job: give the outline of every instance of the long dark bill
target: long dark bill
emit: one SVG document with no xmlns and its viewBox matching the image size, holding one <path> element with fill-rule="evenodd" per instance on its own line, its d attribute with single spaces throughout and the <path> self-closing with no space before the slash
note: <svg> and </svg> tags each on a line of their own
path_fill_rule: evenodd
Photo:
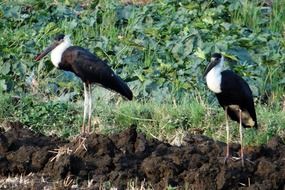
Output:
<svg viewBox="0 0 285 190">
<path fill-rule="evenodd" d="M 47 48 L 41 53 L 39 53 L 35 58 L 34 57 L 35 61 L 39 61 L 40 60 L 51 51 L 58 45 L 58 43 L 54 43 Z"/>
<path fill-rule="evenodd" d="M 208 65 L 203 75 L 204 78 L 210 70 L 217 65 L 217 61 L 215 60 L 216 61 L 211 61 Z"/>
</svg>

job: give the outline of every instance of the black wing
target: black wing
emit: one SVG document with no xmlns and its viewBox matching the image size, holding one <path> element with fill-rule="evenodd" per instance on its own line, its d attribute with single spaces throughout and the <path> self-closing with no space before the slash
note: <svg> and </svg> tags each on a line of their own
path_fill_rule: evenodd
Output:
<svg viewBox="0 0 285 190">
<path fill-rule="evenodd" d="M 81 78 L 84 82 L 93 83 L 97 83 L 106 88 L 116 91 L 130 100 L 131 100 L 133 96 L 132 92 L 128 86 L 119 76 L 115 74 L 113 70 L 108 66 L 106 61 L 103 61 L 87 50 L 83 48 L 75 46 L 67 48 L 63 54 L 61 64 L 58 66 L 62 69 L 74 72 L 77 76 Z"/>
<path fill-rule="evenodd" d="M 216 94 L 219 102 L 222 107 L 224 108 L 229 105 L 239 105 L 242 111 L 247 111 L 255 123 L 255 127 L 257 127 L 257 122 L 255 109 L 253 99 L 252 92 L 250 89 L 249 85 L 240 76 L 229 70 L 226 70 L 222 72 L 221 93 Z M 228 110 L 228 115 L 229 113 L 230 118 L 236 121 L 239 121 L 239 119 L 235 113 L 234 113 L 230 110 Z M 243 125 L 245 126 L 243 127 L 249 127 L 247 126 Z"/>
</svg>

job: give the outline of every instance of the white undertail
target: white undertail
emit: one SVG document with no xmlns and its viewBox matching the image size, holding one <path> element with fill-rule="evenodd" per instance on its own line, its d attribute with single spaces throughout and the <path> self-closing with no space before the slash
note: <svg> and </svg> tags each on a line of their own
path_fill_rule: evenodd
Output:
<svg viewBox="0 0 285 190">
<path fill-rule="evenodd" d="M 215 93 L 221 93 L 221 80 L 222 78 L 221 73 L 223 68 L 224 58 L 222 55 L 220 62 L 207 73 L 206 78 L 206 82 L 209 89 Z"/>
<path fill-rule="evenodd" d="M 72 45 L 71 42 L 69 35 L 65 35 L 64 40 L 63 42 L 59 44 L 56 48 L 51 51 L 51 60 L 54 66 L 57 67 L 58 67 L 58 66 L 61 61 L 62 55 L 65 50 Z"/>
</svg>

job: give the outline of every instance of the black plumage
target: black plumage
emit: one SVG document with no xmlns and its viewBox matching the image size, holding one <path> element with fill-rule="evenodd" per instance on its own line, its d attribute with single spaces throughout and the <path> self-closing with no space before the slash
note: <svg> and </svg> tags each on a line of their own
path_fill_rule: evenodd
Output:
<svg viewBox="0 0 285 190">
<path fill-rule="evenodd" d="M 242 120 L 242 123 L 243 127 L 248 128 L 253 127 L 257 128 L 257 122 L 255 109 L 253 99 L 252 93 L 249 86 L 244 79 L 230 70 L 226 70 L 222 72 L 221 73 L 222 78 L 221 85 L 221 93 L 216 93 L 216 96 L 218 100 L 220 105 L 225 109 L 226 106 L 233 105 L 238 105 L 244 114 L 247 114 L 247 112 L 254 122 L 254 125 L 249 125 L 246 121 Z M 231 109 L 230 106 L 227 110 L 227 113 L 232 120 L 239 122 L 239 117 L 236 112 L 238 110 Z"/>
<path fill-rule="evenodd" d="M 107 61 L 103 61 L 93 54 L 88 51 L 88 50 L 81 47 L 75 46 L 71 46 L 63 52 L 61 61 L 58 68 L 63 70 L 70 71 L 74 73 L 79 77 L 80 77 L 83 82 L 88 83 L 96 83 L 108 89 L 113 90 L 119 93 L 130 100 L 132 100 L 133 96 L 132 92 L 125 82 L 117 75 L 114 72 L 107 64 Z"/>
</svg>

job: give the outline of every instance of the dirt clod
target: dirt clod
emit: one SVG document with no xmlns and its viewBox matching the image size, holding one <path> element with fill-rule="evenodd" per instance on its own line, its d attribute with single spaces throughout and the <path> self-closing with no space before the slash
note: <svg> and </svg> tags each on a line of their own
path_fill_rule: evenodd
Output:
<svg viewBox="0 0 285 190">
<path fill-rule="evenodd" d="M 78 147 L 77 141 L 69 141 L 54 137 L 50 137 L 35 133 L 16 122 L 15 126 L 11 123 L 8 130 L 0 130 L 0 174 L 1 178 L 13 176 L 34 174 L 34 181 L 40 183 L 34 186 L 43 186 L 42 176 L 48 183 L 62 181 L 55 186 L 59 188 L 70 187 L 75 180 L 78 186 L 93 188 L 100 188 L 105 182 L 110 182 L 112 186 L 124 190 L 130 180 L 151 184 L 154 189 L 162 189 L 168 186 L 195 189 L 283 189 L 285 181 L 285 146 L 282 140 L 276 137 L 270 140 L 267 145 L 263 145 L 259 147 L 246 147 L 245 152 L 250 161 L 245 161 L 245 167 L 241 167 L 241 162 L 230 160 L 225 165 L 222 161 L 224 156 L 225 143 L 217 142 L 207 137 L 200 135 L 186 135 L 183 146 L 175 146 L 153 139 L 147 139 L 144 134 L 138 132 L 134 126 L 120 133 L 108 136 L 99 134 L 89 135 L 84 142 L 87 150 L 81 149 L 75 152 Z M 233 146 L 232 153 L 238 155 L 239 146 Z"/>
</svg>

